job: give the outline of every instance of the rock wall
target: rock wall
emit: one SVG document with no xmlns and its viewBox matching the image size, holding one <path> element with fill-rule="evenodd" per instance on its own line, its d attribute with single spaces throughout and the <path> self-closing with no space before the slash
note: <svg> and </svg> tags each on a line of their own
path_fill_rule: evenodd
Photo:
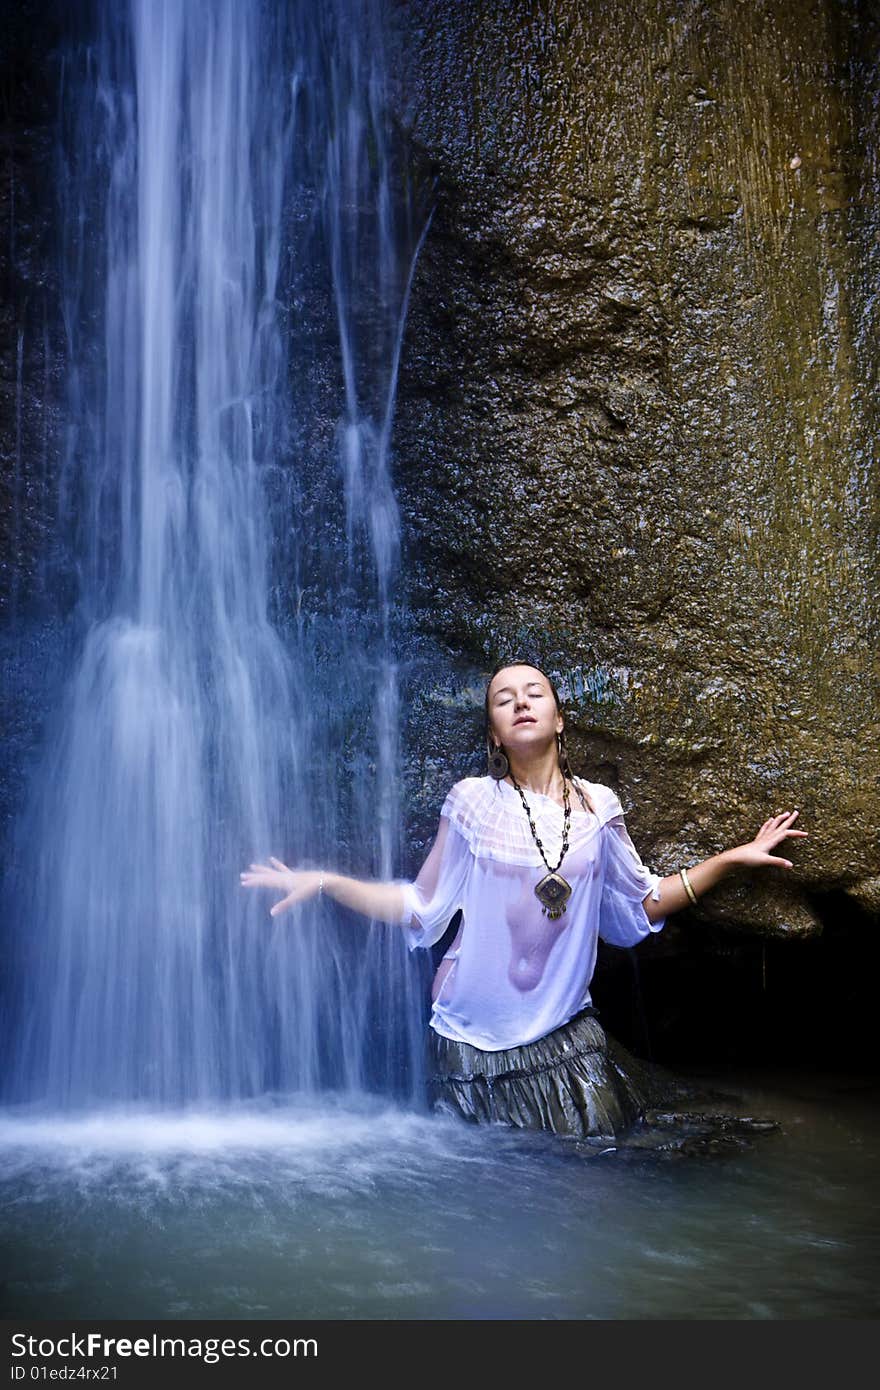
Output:
<svg viewBox="0 0 880 1390">
<path fill-rule="evenodd" d="M 53 5 L 30 0 L 15 0 L 4 8 L 4 45 L 0 57 L 0 149 L 3 153 L 0 186 L 0 549 L 0 721 L 5 732 L 0 749 L 0 841 L 4 842 L 25 795 L 28 753 L 39 741 L 47 711 L 47 693 L 59 681 L 63 655 L 62 617 L 76 597 L 68 562 L 61 560 L 56 524 L 64 416 L 65 342 L 59 295 L 56 180 L 57 95 L 60 77 L 58 47 L 62 23 Z"/>
<path fill-rule="evenodd" d="M 695 917 L 763 935 L 810 935 L 822 927 L 824 901 L 876 920 L 880 907 L 876 407 L 880 25 L 876 5 L 810 0 L 705 3 L 388 0 L 391 92 L 402 137 L 415 149 L 414 186 L 437 177 L 435 214 L 418 260 L 406 330 L 394 438 L 407 552 L 403 587 L 415 617 L 409 673 L 409 801 L 423 817 L 412 859 L 416 863 L 452 772 L 478 771 L 482 677 L 499 653 L 532 653 L 558 675 L 568 695 L 570 742 L 581 770 L 618 788 L 645 862 L 665 873 L 752 835 L 769 813 L 796 805 L 812 838 L 795 846 L 796 871 L 739 876 L 705 899 Z M 3 148 L 0 351 L 2 494 L 3 711 L 12 758 L 0 771 L 2 815 L 8 822 L 21 804 L 25 764 L 63 660 L 63 620 L 75 598 L 75 580 L 53 537 L 64 414 L 64 331 L 58 299 L 54 153 L 61 11 L 19 0 L 10 9 L 13 36 L 0 76 Z"/>
<path fill-rule="evenodd" d="M 436 211 L 418 263 L 406 335 L 395 436 L 400 497 L 408 528 L 408 583 L 418 628 L 443 673 L 423 698 L 413 756 L 433 801 L 444 758 L 474 734 L 482 675 L 500 654 L 530 652 L 560 676 L 569 695 L 569 740 L 582 770 L 619 788 L 636 842 L 652 868 L 667 873 L 752 836 L 769 815 L 796 806 L 811 839 L 790 845 L 797 869 L 741 874 L 713 892 L 693 915 L 768 936 L 820 932 L 823 893 L 875 918 L 880 909 L 880 719 L 877 695 L 877 297 L 880 251 L 877 174 L 880 25 L 876 6 L 823 0 L 690 2 L 574 0 L 391 0 L 390 66 L 397 119 L 419 152 L 423 176 L 437 176 Z"/>
</svg>

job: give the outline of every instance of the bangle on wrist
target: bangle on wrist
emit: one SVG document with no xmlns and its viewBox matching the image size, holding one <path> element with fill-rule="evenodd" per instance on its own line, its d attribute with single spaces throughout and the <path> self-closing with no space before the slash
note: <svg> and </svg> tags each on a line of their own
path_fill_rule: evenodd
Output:
<svg viewBox="0 0 880 1390">
<path fill-rule="evenodd" d="M 324 893 L 324 872 L 322 871 L 320 875 L 318 890 L 317 896 L 320 898 Z"/>
<path fill-rule="evenodd" d="M 679 873 L 687 895 L 692 905 L 697 906 L 697 898 L 691 884 L 685 867 L 681 867 Z"/>
</svg>

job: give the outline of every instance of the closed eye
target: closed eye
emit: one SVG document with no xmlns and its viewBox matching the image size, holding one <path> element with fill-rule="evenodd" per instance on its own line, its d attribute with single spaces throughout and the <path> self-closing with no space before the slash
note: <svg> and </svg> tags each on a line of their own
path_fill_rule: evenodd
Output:
<svg viewBox="0 0 880 1390">
<path fill-rule="evenodd" d="M 546 697 L 547 692 L 538 687 L 528 691 L 528 698 L 533 699 Z M 508 691 L 495 697 L 494 704 L 499 705 L 509 703 L 512 696 Z"/>
</svg>

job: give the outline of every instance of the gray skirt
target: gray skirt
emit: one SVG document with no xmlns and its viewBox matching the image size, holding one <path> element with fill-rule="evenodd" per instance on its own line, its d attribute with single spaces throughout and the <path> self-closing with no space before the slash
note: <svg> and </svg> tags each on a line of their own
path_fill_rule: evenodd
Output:
<svg viewBox="0 0 880 1390">
<path fill-rule="evenodd" d="M 655 1098 L 650 1070 L 605 1033 L 593 1008 L 586 1009 L 549 1034 L 526 1045 L 499 1051 L 486 1051 L 447 1038 L 428 1028 L 427 1050 L 429 1098 L 435 1108 L 478 1123 L 498 1123 L 525 1129 L 545 1130 L 575 1138 L 616 1137 L 634 1125 Z"/>
</svg>

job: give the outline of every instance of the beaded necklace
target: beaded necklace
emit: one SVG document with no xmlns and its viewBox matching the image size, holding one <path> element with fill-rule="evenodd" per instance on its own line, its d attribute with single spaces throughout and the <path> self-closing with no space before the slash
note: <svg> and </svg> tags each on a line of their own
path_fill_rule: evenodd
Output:
<svg viewBox="0 0 880 1390">
<path fill-rule="evenodd" d="M 535 886 L 535 893 L 542 905 L 542 912 L 553 920 L 559 917 L 566 911 L 566 905 L 572 891 L 571 886 L 558 871 L 568 849 L 571 811 L 567 778 L 563 776 L 563 793 L 564 815 L 562 847 L 557 865 L 552 868 L 544 853 L 542 842 L 539 838 L 534 824 L 529 806 L 522 790 L 511 771 L 509 775 L 513 784 L 521 799 L 527 815 L 533 838 L 543 860 L 548 872 Z"/>
</svg>

